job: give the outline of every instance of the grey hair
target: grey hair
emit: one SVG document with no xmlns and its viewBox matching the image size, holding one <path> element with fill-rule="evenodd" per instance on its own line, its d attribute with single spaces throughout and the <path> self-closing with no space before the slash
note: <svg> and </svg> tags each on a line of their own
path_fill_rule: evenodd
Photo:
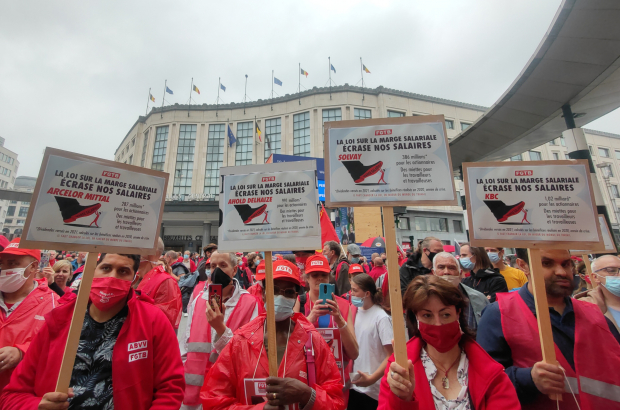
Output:
<svg viewBox="0 0 620 410">
<path fill-rule="evenodd" d="M 169 250 L 171 251 L 166 252 L 165 256 L 175 260 L 178 258 L 177 253 L 175 251 Z"/>
<path fill-rule="evenodd" d="M 165 248 L 163 240 L 161 237 L 158 237 L 158 241 L 156 250 L 156 254 L 157 256 L 161 256 L 164 252 Z"/>
<path fill-rule="evenodd" d="M 591 263 L 591 271 L 594 272 L 597 270 L 598 270 L 599 266 L 598 265 L 602 262 L 601 259 L 609 257 L 612 257 L 616 259 L 616 260 L 620 260 L 620 258 L 615 255 L 603 255 L 598 258 L 594 259 Z"/>
<path fill-rule="evenodd" d="M 433 270 L 436 270 L 437 260 L 440 257 L 446 257 L 450 258 L 455 262 L 457 267 L 460 273 L 460 265 L 458 261 L 454 255 L 448 252 L 439 252 L 434 256 L 433 261 Z"/>
</svg>

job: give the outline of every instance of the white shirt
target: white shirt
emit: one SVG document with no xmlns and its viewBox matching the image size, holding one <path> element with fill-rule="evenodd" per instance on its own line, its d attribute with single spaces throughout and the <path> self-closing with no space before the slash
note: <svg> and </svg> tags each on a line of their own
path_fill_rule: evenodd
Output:
<svg viewBox="0 0 620 410">
<path fill-rule="evenodd" d="M 374 305 L 366 310 L 362 308 L 359 309 L 355 320 L 355 334 L 359 347 L 359 356 L 354 362 L 353 372 L 361 371 L 370 374 L 374 373 L 385 359 L 386 355 L 383 346 L 390 345 L 393 338 L 393 330 L 391 317 L 378 305 Z M 368 387 L 351 386 L 353 389 L 377 400 L 379 396 L 380 380 Z"/>
<path fill-rule="evenodd" d="M 437 389 L 431 381 L 436 377 L 438 370 L 432 360 L 428 355 L 424 347 L 421 351 L 420 357 L 429 383 L 436 410 L 471 410 L 470 406 L 468 390 L 468 360 L 466 354 L 462 350 L 457 372 L 457 379 L 462 388 L 455 400 L 447 400 Z"/>
</svg>

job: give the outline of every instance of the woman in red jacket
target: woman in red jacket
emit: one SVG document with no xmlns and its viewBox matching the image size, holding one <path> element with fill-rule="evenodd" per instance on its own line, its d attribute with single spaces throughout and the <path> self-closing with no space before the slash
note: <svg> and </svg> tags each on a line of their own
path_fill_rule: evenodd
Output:
<svg viewBox="0 0 620 410">
<path fill-rule="evenodd" d="M 493 409 L 521 409 L 520 405 L 514 388 L 501 365 L 493 360 L 475 341 L 471 332 L 467 327 L 466 313 L 466 303 L 457 287 L 433 275 L 418 276 L 411 282 L 404 294 L 403 303 L 410 329 L 414 336 L 407 344 L 408 370 L 394 363 L 394 355 L 389 360 L 385 375 L 380 384 L 379 409 L 474 409 L 478 410 Z"/>
</svg>

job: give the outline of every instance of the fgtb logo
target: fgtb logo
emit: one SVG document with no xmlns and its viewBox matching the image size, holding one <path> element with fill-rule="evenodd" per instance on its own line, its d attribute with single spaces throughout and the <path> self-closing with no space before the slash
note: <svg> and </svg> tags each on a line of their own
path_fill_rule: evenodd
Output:
<svg viewBox="0 0 620 410">
<path fill-rule="evenodd" d="M 120 178 L 120 173 L 116 173 L 108 171 L 103 171 L 102 174 L 103 177 L 107 177 L 116 179 Z"/>
<path fill-rule="evenodd" d="M 515 176 L 533 176 L 533 170 L 518 170 L 516 171 L 515 172 Z"/>
<path fill-rule="evenodd" d="M 378 135 L 391 135 L 392 133 L 392 129 L 386 129 L 382 130 L 376 130 L 375 133 L 376 137 Z"/>
</svg>

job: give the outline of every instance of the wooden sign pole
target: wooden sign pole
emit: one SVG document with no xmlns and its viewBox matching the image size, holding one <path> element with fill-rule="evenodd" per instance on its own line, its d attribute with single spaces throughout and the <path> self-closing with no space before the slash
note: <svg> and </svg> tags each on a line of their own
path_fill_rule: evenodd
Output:
<svg viewBox="0 0 620 410">
<path fill-rule="evenodd" d="M 551 364 L 558 365 L 556 357 L 548 304 L 544 279 L 542 271 L 542 264 L 541 260 L 540 249 L 528 249 L 528 254 L 530 265 L 530 279 L 532 283 L 533 294 L 535 301 L 536 314 L 540 339 L 543 362 Z M 548 396 L 552 401 L 562 400 L 562 395 L 558 394 L 552 394 Z"/>
<path fill-rule="evenodd" d="M 75 359 L 77 352 L 86 309 L 89 299 L 92 282 L 97 261 L 98 253 L 92 252 L 87 253 L 87 259 L 80 284 L 66 343 L 61 366 L 55 392 L 67 393 L 69 388 Z"/>
<path fill-rule="evenodd" d="M 590 280 L 592 288 L 593 290 L 598 285 L 595 281 L 591 280 L 593 279 L 593 274 L 591 266 L 591 263 L 589 259 L 589 255 L 585 254 L 582 257 L 584 264 L 586 268 L 586 273 Z"/>
<path fill-rule="evenodd" d="M 267 316 L 266 320 L 268 345 L 267 346 L 267 350 L 269 366 L 269 373 L 270 377 L 277 377 L 278 375 L 276 335 L 274 306 L 274 290 L 272 260 L 272 251 L 265 251 L 265 289 L 266 293 L 265 297 L 266 301 Z"/>
<path fill-rule="evenodd" d="M 396 236 L 393 207 L 383 207 L 383 218 L 385 233 L 385 238 L 388 267 L 388 278 L 390 302 L 392 313 L 395 361 L 401 366 L 408 370 L 408 360 L 406 346 L 405 327 L 402 304 L 402 298 L 400 286 L 400 278 L 397 251 Z"/>
</svg>

